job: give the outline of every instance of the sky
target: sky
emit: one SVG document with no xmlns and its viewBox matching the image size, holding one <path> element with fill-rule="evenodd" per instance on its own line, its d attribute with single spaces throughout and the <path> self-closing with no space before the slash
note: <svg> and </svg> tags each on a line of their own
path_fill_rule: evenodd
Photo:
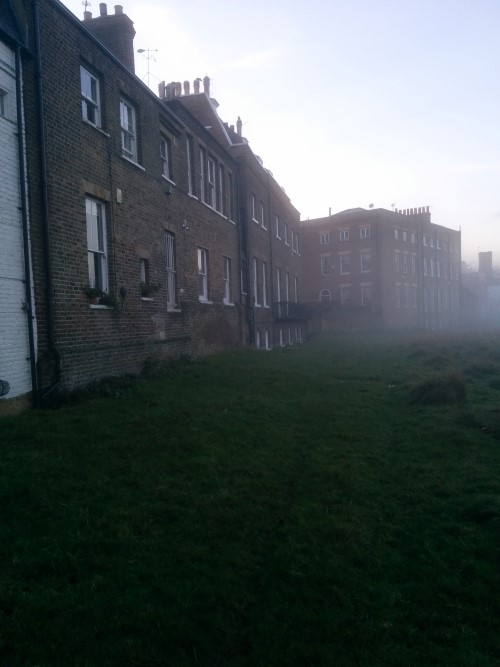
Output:
<svg viewBox="0 0 500 667">
<path fill-rule="evenodd" d="M 462 231 L 462 258 L 471 265 L 477 264 L 477 251 L 493 251 L 493 263 L 500 267 L 500 108 L 498 73 L 500 58 L 500 1 L 494 0 L 292 0 L 254 0 L 244 3 L 215 0 L 114 0 L 123 3 L 124 12 L 135 22 L 135 49 L 150 49 L 150 58 L 136 52 L 136 74 L 157 93 L 159 81 L 190 81 L 208 75 L 211 79 L 211 95 L 218 100 L 221 119 L 233 125 L 239 115 L 243 122 L 243 134 L 282 187 L 305 220 L 355 207 L 412 208 L 429 205 L 433 222 Z M 84 10 L 82 0 L 62 0 L 80 20 Z M 99 1 L 93 0 L 88 10 L 99 16 Z M 114 2 L 109 4 L 107 13 L 113 13 Z"/>
</svg>

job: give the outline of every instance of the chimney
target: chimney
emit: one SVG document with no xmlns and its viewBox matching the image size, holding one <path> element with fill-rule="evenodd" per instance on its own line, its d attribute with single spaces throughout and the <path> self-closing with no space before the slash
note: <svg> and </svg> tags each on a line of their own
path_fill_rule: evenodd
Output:
<svg viewBox="0 0 500 667">
<path fill-rule="evenodd" d="M 205 94 L 210 95 L 210 78 L 207 76 L 206 75 L 203 79 L 203 83 L 204 93 L 207 93 Z"/>
<path fill-rule="evenodd" d="M 200 92 L 200 86 L 201 80 L 202 79 L 198 78 L 194 80 L 193 84 L 194 94 L 199 94 Z"/>
<path fill-rule="evenodd" d="M 237 131 L 237 135 L 241 137 L 242 135 L 242 122 L 240 117 L 238 115 L 238 118 L 236 124 Z"/>
<path fill-rule="evenodd" d="M 161 99 L 165 99 L 166 95 L 166 90 L 165 81 L 161 81 L 158 86 L 158 90 L 159 98 Z"/>
<path fill-rule="evenodd" d="M 184 95 L 189 95 L 190 93 L 190 82 L 186 80 L 183 84 L 184 90 Z"/>
<path fill-rule="evenodd" d="M 133 72 L 135 71 L 134 48 L 133 42 L 135 34 L 133 23 L 129 17 L 123 13 L 123 7 L 120 5 L 115 5 L 115 14 L 110 16 L 107 12 L 107 7 L 106 3 L 100 3 L 100 16 L 93 18 L 91 12 L 84 12 L 84 22 L 86 27 L 118 58 Z"/>
</svg>

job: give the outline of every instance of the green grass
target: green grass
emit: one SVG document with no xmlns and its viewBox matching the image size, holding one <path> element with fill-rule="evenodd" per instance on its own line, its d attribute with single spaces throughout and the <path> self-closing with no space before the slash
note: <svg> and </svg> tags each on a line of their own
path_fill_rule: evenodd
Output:
<svg viewBox="0 0 500 667">
<path fill-rule="evenodd" d="M 32 413 L 0 421 L 0 665 L 19 666 L 275 666 L 443 666 L 492 667 L 500 664 L 500 382 L 500 341 L 492 335 L 419 336 L 389 337 L 359 335 L 323 339 L 307 345 L 265 353 L 249 350 L 167 367 L 164 377 L 105 384 L 106 397 L 94 397 L 56 411 Z"/>
</svg>

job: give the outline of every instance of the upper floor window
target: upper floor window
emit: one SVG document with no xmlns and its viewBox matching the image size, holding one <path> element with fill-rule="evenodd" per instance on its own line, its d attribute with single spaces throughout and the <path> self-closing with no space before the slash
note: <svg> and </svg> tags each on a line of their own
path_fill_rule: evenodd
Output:
<svg viewBox="0 0 500 667">
<path fill-rule="evenodd" d="M 257 211 L 256 198 L 254 193 L 252 193 L 251 196 L 252 215 L 252 219 L 257 223 L 259 222 L 257 218 Z"/>
<path fill-rule="evenodd" d="M 349 239 L 349 230 L 340 230 L 340 241 L 343 242 L 348 241 Z"/>
<path fill-rule="evenodd" d="M 284 241 L 286 245 L 289 245 L 288 226 L 285 222 L 284 227 Z"/>
<path fill-rule="evenodd" d="M 394 230 L 394 236 L 395 240 L 399 240 L 399 230 L 400 229 L 396 228 Z"/>
<path fill-rule="evenodd" d="M 188 187 L 188 192 L 190 195 L 194 195 L 194 173 L 193 150 L 193 140 L 191 136 L 187 134 L 186 139 L 187 165 Z"/>
<path fill-rule="evenodd" d="M 86 206 L 86 224 L 88 256 L 89 286 L 106 293 L 108 289 L 107 246 L 106 219 L 104 204 L 90 198 L 86 198 L 85 202 Z"/>
<path fill-rule="evenodd" d="M 217 203 L 217 209 L 221 214 L 225 216 L 227 211 L 226 204 L 226 187 L 225 168 L 221 163 L 219 166 L 218 175 Z"/>
<path fill-rule="evenodd" d="M 299 254 L 299 237 L 298 233 L 295 232 L 293 239 L 293 251 L 298 254 Z"/>
<path fill-rule="evenodd" d="M 320 268 L 321 274 L 325 276 L 330 274 L 331 270 L 331 261 L 329 256 L 323 256 L 321 257 L 320 258 Z"/>
<path fill-rule="evenodd" d="M 371 228 L 369 227 L 361 227 L 360 230 L 360 238 L 364 239 L 369 238 L 370 238 L 371 234 Z"/>
<path fill-rule="evenodd" d="M 260 205 L 260 220 L 261 224 L 264 229 L 267 229 L 265 218 L 265 207 L 263 202 L 261 202 Z"/>
<path fill-rule="evenodd" d="M 223 257 L 223 300 L 224 304 L 231 304 L 231 261 L 228 257 Z"/>
<path fill-rule="evenodd" d="M 228 171 L 228 194 L 229 214 L 229 218 L 231 221 L 235 221 L 235 216 L 234 193 L 234 178 L 232 173 Z"/>
<path fill-rule="evenodd" d="M 167 179 L 171 181 L 173 180 L 172 171 L 171 143 L 170 139 L 164 136 L 161 136 L 160 141 L 160 152 L 162 163 L 162 175 Z"/>
<path fill-rule="evenodd" d="M 371 271 L 371 252 L 367 251 L 362 251 L 361 254 L 361 272 L 365 273 Z"/>
<path fill-rule="evenodd" d="M 402 238 L 403 242 L 407 242 L 408 238 L 408 234 L 406 230 L 403 230 L 402 233 Z"/>
<path fill-rule="evenodd" d="M 81 92 L 82 114 L 82 118 L 86 121 L 97 127 L 101 127 L 101 110 L 100 99 L 99 82 L 98 78 L 88 71 L 85 67 L 80 66 L 81 84 Z M 0 116 L 1 115 L 1 101 L 0 103 Z"/>
<path fill-rule="evenodd" d="M 415 232 L 411 232 L 411 243 L 414 244 L 416 243 L 416 236 Z"/>
<path fill-rule="evenodd" d="M 137 163 L 137 144 L 136 121 L 136 109 L 129 103 L 121 98 L 120 103 L 121 142 L 122 144 L 122 154 L 129 159 Z"/>
<path fill-rule="evenodd" d="M 330 233 L 328 232 L 323 232 L 325 233 L 320 233 L 320 244 L 322 245 L 326 245 L 330 243 Z"/>
<path fill-rule="evenodd" d="M 216 206 L 216 167 L 214 159 L 208 156 L 207 169 L 206 198 L 206 202 L 210 207 L 215 208 Z"/>
<path fill-rule="evenodd" d="M 341 255 L 340 256 L 340 273 L 344 275 L 349 274 L 350 274 L 350 254 L 343 254 Z"/>
<path fill-rule="evenodd" d="M 280 224 L 279 217 L 277 214 L 275 217 L 275 229 L 276 237 L 279 239 L 281 239 L 280 230 Z"/>
</svg>

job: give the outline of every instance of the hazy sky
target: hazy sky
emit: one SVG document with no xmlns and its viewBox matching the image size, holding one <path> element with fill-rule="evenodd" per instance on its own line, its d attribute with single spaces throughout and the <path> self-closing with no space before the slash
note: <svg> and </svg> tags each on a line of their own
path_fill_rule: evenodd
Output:
<svg viewBox="0 0 500 667">
<path fill-rule="evenodd" d="M 239 114 L 243 121 L 243 133 L 306 220 L 358 206 L 409 208 L 430 205 L 433 222 L 462 230 L 463 259 L 475 263 L 478 251 L 493 250 L 495 264 L 500 264 L 500 102 L 498 72 L 500 61 L 500 0 L 308 0 L 254 0 L 244 3 L 221 0 L 121 0 L 126 14 L 135 22 L 135 49 L 158 49 L 150 63 L 150 87 L 156 91 L 159 81 L 182 81 L 210 75 L 221 118 L 233 125 Z M 136 52 L 136 74 L 147 83 L 147 58 Z M 80 18 L 84 17 L 82 0 L 64 0 L 64 4 Z M 99 1 L 93 0 L 89 10 L 99 15 Z M 107 13 L 113 13 L 114 2 L 109 4 Z"/>
</svg>

